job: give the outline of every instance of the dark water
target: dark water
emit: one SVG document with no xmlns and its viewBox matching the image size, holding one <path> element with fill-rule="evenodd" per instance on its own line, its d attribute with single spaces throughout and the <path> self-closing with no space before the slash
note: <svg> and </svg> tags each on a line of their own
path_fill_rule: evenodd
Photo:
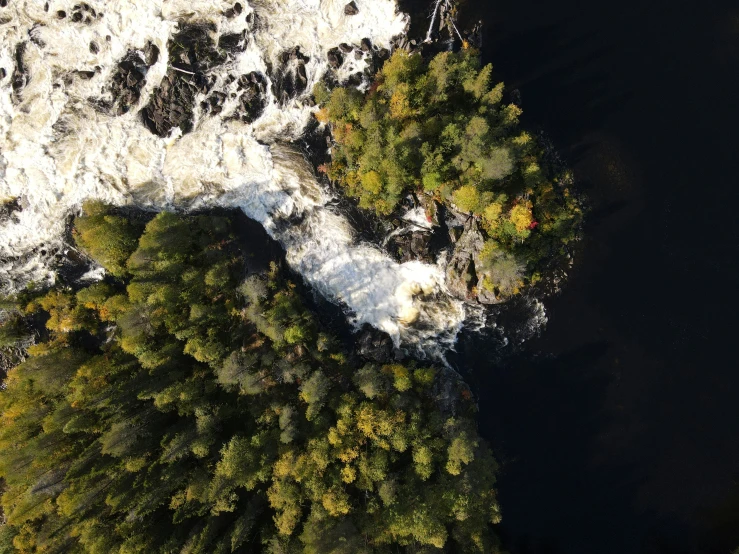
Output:
<svg viewBox="0 0 739 554">
<path fill-rule="evenodd" d="M 573 168 L 592 205 L 581 256 L 563 293 L 547 302 L 550 325 L 525 353 L 501 365 L 491 363 L 483 340 L 464 341 L 460 361 L 472 371 L 480 399 L 482 433 L 491 440 L 502 463 L 499 487 L 504 519 L 500 532 L 512 554 L 675 553 L 726 553 L 739 545 L 739 364 L 737 360 L 737 263 L 739 183 L 739 3 L 664 1 L 587 2 L 582 0 L 469 2 L 464 9 L 470 18 L 485 20 L 484 57 L 494 63 L 498 77 L 522 93 L 525 126 L 544 128 Z"/>
</svg>

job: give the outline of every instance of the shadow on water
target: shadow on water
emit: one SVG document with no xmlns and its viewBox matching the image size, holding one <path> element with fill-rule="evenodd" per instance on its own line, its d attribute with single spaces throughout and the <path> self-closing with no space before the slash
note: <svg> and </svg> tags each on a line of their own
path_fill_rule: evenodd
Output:
<svg viewBox="0 0 739 554">
<path fill-rule="evenodd" d="M 685 0 L 602 2 L 521 0 L 516 2 L 465 2 L 462 13 L 470 21 L 484 20 L 483 55 L 509 90 L 520 90 L 525 127 L 542 130 L 573 169 L 590 207 L 582 249 L 561 295 L 546 300 L 549 322 L 541 337 L 528 342 L 525 350 L 500 362 L 498 350 L 478 337 L 460 340 L 458 364 L 474 383 L 480 403 L 480 430 L 494 444 L 501 466 L 499 485 L 503 517 L 499 532 L 511 554 L 726 554 L 739 545 L 739 381 L 734 344 L 739 298 L 732 283 L 737 272 L 739 233 L 735 212 L 739 203 L 737 142 L 739 73 L 739 7 L 732 1 L 698 3 Z M 402 2 L 427 14 L 431 2 Z"/>
<path fill-rule="evenodd" d="M 585 472 L 589 463 L 591 444 L 590 438 L 606 423 L 601 408 L 609 383 L 609 377 L 592 371 L 592 367 L 608 354 L 609 344 L 601 341 L 582 345 L 556 356 L 535 356 L 525 353 L 508 359 L 486 372 L 477 371 L 467 376 L 479 398 L 479 420 L 481 428 L 490 439 L 501 466 L 499 477 L 499 492 L 505 524 L 500 529 L 501 536 L 508 548 L 517 553 L 566 553 L 558 536 L 561 528 L 578 516 L 569 509 L 561 509 L 568 498 L 584 494 L 577 487 L 588 487 L 586 481 L 577 478 Z M 480 368 L 486 366 L 486 345 L 474 340 L 466 340 L 460 345 L 459 362 L 462 367 Z M 537 521 L 536 532 L 530 532 L 527 525 L 531 521 Z"/>
</svg>

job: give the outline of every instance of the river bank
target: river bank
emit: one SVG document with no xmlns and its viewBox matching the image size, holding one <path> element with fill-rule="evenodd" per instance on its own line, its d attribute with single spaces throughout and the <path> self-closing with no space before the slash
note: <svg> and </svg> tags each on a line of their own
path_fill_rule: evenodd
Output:
<svg viewBox="0 0 739 554">
<path fill-rule="evenodd" d="M 545 5 L 533 2 L 469 6 L 465 13 L 471 21 L 485 20 L 483 54 L 510 89 L 520 89 L 524 124 L 542 126 L 574 169 L 577 182 L 585 189 L 592 207 L 584 234 L 583 252 L 561 294 L 547 301 L 548 329 L 528 345 L 528 352 L 500 364 L 490 364 L 487 345 L 471 336 L 460 341 L 458 364 L 468 369 L 480 398 L 481 427 L 504 464 L 500 482 L 504 541 L 512 553 L 708 553 L 725 554 L 739 544 L 739 441 L 739 385 L 733 349 L 737 297 L 723 285 L 737 269 L 737 232 L 731 223 L 738 193 L 732 183 L 739 171 L 733 145 L 739 116 L 735 103 L 739 41 L 736 6 L 726 2 L 698 6 L 688 3 L 591 5 L 565 0 Z"/>
</svg>

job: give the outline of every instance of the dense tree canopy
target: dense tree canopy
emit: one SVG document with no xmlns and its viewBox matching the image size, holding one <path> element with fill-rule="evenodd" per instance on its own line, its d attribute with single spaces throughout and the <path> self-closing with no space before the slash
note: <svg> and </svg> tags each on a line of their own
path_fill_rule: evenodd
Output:
<svg viewBox="0 0 739 554">
<path fill-rule="evenodd" d="M 6 482 L 1 504 L 8 522 L 0 527 L 0 552 L 142 553 L 297 552 L 315 553 L 408 552 L 496 552 L 490 524 L 500 520 L 494 489 L 495 464 L 474 423 L 474 407 L 465 391 L 442 386 L 438 370 L 411 364 L 386 366 L 360 363 L 321 329 L 278 268 L 245 279 L 243 255 L 228 217 L 159 214 L 143 228 L 99 205 L 75 223 L 81 244 L 118 279 L 109 279 L 79 290 L 55 289 L 29 302 L 26 311 L 48 316 L 44 339 L 30 349 L 30 358 L 9 372 L 6 390 L 0 392 L 0 475 Z"/>
<path fill-rule="evenodd" d="M 329 178 L 343 186 L 348 194 L 358 199 L 360 207 L 386 216 L 395 210 L 403 196 L 412 191 L 429 195 L 476 218 L 487 237 L 481 270 L 486 276 L 486 285 L 508 294 L 519 289 L 523 278 L 531 279 L 542 266 L 562 253 L 563 246 L 575 239 L 581 216 L 581 209 L 570 188 L 572 176 L 546 164 L 544 148 L 532 135 L 518 127 L 519 106 L 503 103 L 503 83 L 492 84 L 492 66 L 481 66 L 477 51 L 467 49 L 456 53 L 443 51 L 428 61 L 419 54 L 397 50 L 385 64 L 367 94 L 350 87 L 338 87 L 330 91 L 321 82 L 313 93 L 322 107 L 317 116 L 320 121 L 330 124 L 335 143 L 330 164 L 323 168 Z"/>
</svg>

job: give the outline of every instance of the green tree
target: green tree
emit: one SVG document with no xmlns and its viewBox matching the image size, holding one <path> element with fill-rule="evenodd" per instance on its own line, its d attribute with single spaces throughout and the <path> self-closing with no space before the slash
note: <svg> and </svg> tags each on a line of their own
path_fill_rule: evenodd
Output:
<svg viewBox="0 0 739 554">
<path fill-rule="evenodd" d="M 325 168 L 327 176 L 357 199 L 360 208 L 374 211 L 379 216 L 393 215 L 403 197 L 410 192 L 426 195 L 479 219 L 486 239 L 495 241 L 505 261 L 507 274 L 513 273 L 511 260 L 520 260 L 523 271 L 520 277 L 488 280 L 502 298 L 516 293 L 539 272 L 564 255 L 566 247 L 579 237 L 582 210 L 580 204 L 570 190 L 570 174 L 547 162 L 545 146 L 518 128 L 519 106 L 503 103 L 504 86 L 492 81 L 492 65 L 482 66 L 478 53 L 470 48 L 458 52 L 442 52 L 427 60 L 419 54 L 397 49 L 378 73 L 375 82 L 364 95 L 349 87 L 337 87 L 330 91 L 323 82 L 314 90 L 316 99 L 323 107 L 318 113 L 319 121 L 329 124 L 334 140 L 331 163 Z"/>
<path fill-rule="evenodd" d="M 439 371 L 411 364 L 358 366 L 341 342 L 327 335 L 302 303 L 295 288 L 275 265 L 262 275 L 243 278 L 244 257 L 228 217 L 162 214 L 142 228 L 119 280 L 93 284 L 74 293 L 57 288 L 28 302 L 27 311 L 47 323 L 42 342 L 29 348 L 29 358 L 12 371 L 0 396 L 0 478 L 5 480 L 1 506 L 8 522 L 0 527 L 0 548 L 19 553 L 76 552 L 83 553 L 258 552 L 420 552 L 425 548 L 459 552 L 496 552 L 491 525 L 500 519 L 494 492 L 495 463 L 473 424 L 474 405 L 460 395 L 453 405 L 454 417 L 440 408 L 436 396 Z M 89 236 L 99 236 L 94 222 L 87 220 Z"/>
</svg>

